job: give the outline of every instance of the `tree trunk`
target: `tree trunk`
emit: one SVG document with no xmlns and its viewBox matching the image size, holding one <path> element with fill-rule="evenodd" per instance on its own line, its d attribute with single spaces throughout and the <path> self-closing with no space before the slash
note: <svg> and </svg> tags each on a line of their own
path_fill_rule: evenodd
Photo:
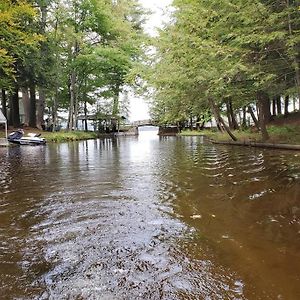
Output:
<svg viewBox="0 0 300 300">
<path fill-rule="evenodd" d="M 57 117 L 58 101 L 58 86 L 57 84 L 56 89 L 53 103 L 52 110 L 52 125 L 53 123 L 52 131 L 55 132 L 57 125 L 58 121 L 57 123 Z"/>
<path fill-rule="evenodd" d="M 213 100 L 209 100 L 210 102 L 210 104 L 213 116 L 214 116 L 217 126 L 217 127 L 219 130 L 219 131 L 223 132 L 222 125 L 220 121 L 220 120 L 219 116 L 217 112 L 218 110 L 217 111 L 216 106 Z"/>
<path fill-rule="evenodd" d="M 242 111 L 243 111 L 242 126 L 242 128 L 247 128 L 247 124 L 246 113 L 246 107 L 243 107 Z"/>
<path fill-rule="evenodd" d="M 33 128 L 36 128 L 36 93 L 35 84 L 31 84 L 29 90 L 30 88 L 30 107 L 29 122 L 29 126 Z"/>
<path fill-rule="evenodd" d="M 6 92 L 3 88 L 2 90 L 2 94 L 1 101 L 2 111 L 3 115 L 7 118 L 7 99 Z"/>
<path fill-rule="evenodd" d="M 295 71 L 295 78 L 296 88 L 298 96 L 299 101 L 300 99 L 300 69 L 299 58 L 296 56 L 299 56 L 299 52 L 297 48 L 297 44 L 293 45 L 295 46 L 292 46 L 293 49 L 296 54 L 293 55 L 293 59 Z M 288 20 L 289 34 L 290 36 L 297 35 L 297 29 L 294 33 L 292 26 L 292 22 L 290 13 L 288 13 Z M 290 1 L 288 0 L 286 0 L 286 3 L 288 11 L 289 11 L 290 7 Z M 299 7 L 299 1 L 298 3 L 298 7 Z M 297 2 L 298 1 L 294 2 L 297 3 Z M 297 9 L 296 7 L 294 8 Z"/>
<path fill-rule="evenodd" d="M 248 109 L 248 111 L 250 114 L 255 125 L 258 130 L 260 130 L 259 122 L 258 121 L 251 106 L 249 104 Z"/>
<path fill-rule="evenodd" d="M 37 128 L 41 130 L 43 129 L 44 125 L 44 118 L 45 104 L 46 98 L 45 89 L 43 88 L 39 88 L 39 98 L 37 108 Z"/>
<path fill-rule="evenodd" d="M 226 111 L 229 127 L 229 128 L 233 130 L 234 128 L 232 120 L 232 117 L 230 104 L 230 100 L 228 100 L 230 99 L 226 100 Z"/>
<path fill-rule="evenodd" d="M 236 130 L 240 129 L 239 128 L 239 126 L 235 115 L 233 111 L 234 110 L 231 110 L 232 116 L 231 116 L 233 124 L 233 128 Z"/>
<path fill-rule="evenodd" d="M 87 103 L 85 100 L 84 105 L 84 129 L 87 133 L 88 129 L 87 114 L 88 112 L 87 107 Z"/>
<path fill-rule="evenodd" d="M 217 125 L 218 123 L 221 128 L 222 126 L 220 125 L 224 125 L 223 126 L 225 130 L 229 135 L 232 139 L 232 140 L 237 141 L 237 139 L 232 133 L 229 128 L 224 121 L 220 114 L 218 107 L 217 107 L 212 99 L 210 99 L 210 102 L 212 110 L 217 122 Z"/>
<path fill-rule="evenodd" d="M 237 121 L 236 118 L 233 108 L 232 104 L 232 100 L 230 99 L 229 98 L 226 102 L 227 113 L 228 112 L 230 116 L 228 119 L 229 123 L 229 125 L 230 129 L 234 129 L 235 130 L 239 129 L 239 126 Z M 230 118 L 230 122 L 229 120 Z"/>
<path fill-rule="evenodd" d="M 18 91 L 19 93 L 19 88 L 16 86 L 11 97 L 11 118 L 13 127 L 18 128 L 16 127 L 20 127 L 20 122 L 19 105 L 19 98 Z"/>
<path fill-rule="evenodd" d="M 281 96 L 277 96 L 275 97 L 276 101 L 277 115 L 281 115 L 282 113 L 281 100 Z"/>
<path fill-rule="evenodd" d="M 44 116 L 46 97 L 46 93 L 44 88 L 40 86 L 39 89 L 39 99 L 37 105 L 37 128 L 41 130 L 43 129 L 45 124 L 44 121 Z M 41 13 L 40 26 L 40 34 L 45 35 L 46 26 L 47 18 L 47 6 L 45 1 L 43 1 L 39 3 Z M 46 42 L 42 42 L 41 45 L 40 49 L 41 57 L 44 58 L 47 56 L 47 46 Z"/>
<path fill-rule="evenodd" d="M 69 88 L 70 96 L 69 113 L 67 129 L 70 130 L 70 129 L 73 130 L 74 128 L 74 113 L 75 97 L 75 93 L 76 75 L 74 70 L 73 70 L 70 76 L 70 84 Z"/>
<path fill-rule="evenodd" d="M 268 117 L 269 117 L 268 113 L 266 109 L 266 103 L 267 103 L 269 99 L 268 95 L 264 92 L 262 91 L 258 91 L 257 94 L 257 98 L 259 122 L 260 126 L 259 125 L 261 132 L 263 141 L 267 141 L 269 139 L 269 135 L 266 126 Z M 267 116 L 264 114 L 267 113 Z"/>
<path fill-rule="evenodd" d="M 78 95 L 79 94 L 75 93 L 74 110 L 74 124 L 75 130 L 78 130 L 78 124 L 79 110 L 79 106 Z"/>
<path fill-rule="evenodd" d="M 114 119 L 113 121 L 112 119 L 112 131 L 115 132 L 117 131 L 117 120 L 119 116 L 119 99 L 120 89 L 119 84 L 116 84 L 114 93 L 113 102 L 113 108 L 112 115 Z"/>
<path fill-rule="evenodd" d="M 196 122 L 196 130 L 198 131 L 200 128 L 200 119 L 201 118 L 197 117 Z"/>
<path fill-rule="evenodd" d="M 276 115 L 276 97 L 273 97 L 272 102 L 272 116 L 275 117 Z"/>
<path fill-rule="evenodd" d="M 193 128 L 193 118 L 194 117 L 190 116 L 190 129 L 192 132 Z"/>
<path fill-rule="evenodd" d="M 272 117 L 271 119 L 270 103 L 270 99 L 267 93 L 264 93 L 264 97 L 262 99 L 261 104 L 261 106 L 262 104 L 261 109 L 263 109 L 263 113 L 265 120 L 266 124 L 267 124 L 271 121 Z"/>
<path fill-rule="evenodd" d="M 29 95 L 28 88 L 23 88 L 21 89 L 22 93 L 22 99 L 24 111 L 24 124 L 25 126 L 29 126 L 30 107 L 30 100 Z"/>
<path fill-rule="evenodd" d="M 288 108 L 289 106 L 289 96 L 287 96 L 289 95 L 285 96 L 284 103 L 284 114 L 285 116 L 289 114 Z"/>
</svg>

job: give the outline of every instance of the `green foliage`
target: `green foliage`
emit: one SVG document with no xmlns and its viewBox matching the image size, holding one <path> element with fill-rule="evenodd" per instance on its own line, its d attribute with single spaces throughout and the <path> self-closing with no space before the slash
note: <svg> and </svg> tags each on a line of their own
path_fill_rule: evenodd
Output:
<svg viewBox="0 0 300 300">
<path fill-rule="evenodd" d="M 133 66 L 137 62 L 141 52 L 141 45 L 143 38 L 141 27 L 143 20 L 143 12 L 137 0 L 123 1 L 91 0 L 74 0 L 70 1 L 58 0 L 54 1 L 46 0 L 0 0 L 0 88 L 7 90 L 17 87 L 23 87 L 36 86 L 37 92 L 41 89 L 45 91 L 47 100 L 46 104 L 54 119 L 59 109 L 66 109 L 70 111 L 70 118 L 76 123 L 79 114 L 83 114 L 87 108 L 90 114 L 92 109 L 87 103 L 99 107 L 98 103 L 107 100 L 105 109 L 116 107 L 115 112 L 119 112 L 119 95 L 129 83 L 128 79 Z"/>
<path fill-rule="evenodd" d="M 150 86 L 154 87 L 152 112 L 154 117 L 162 123 L 166 121 L 175 123 L 182 119 L 186 119 L 191 116 L 198 116 L 208 109 L 209 99 L 213 99 L 222 108 L 222 104 L 226 98 L 231 98 L 235 109 L 241 108 L 255 101 L 256 93 L 261 90 L 272 96 L 288 93 L 295 94 L 295 71 L 299 64 L 295 65 L 295 57 L 299 56 L 299 34 L 300 24 L 299 12 L 293 0 L 289 6 L 281 1 L 277 1 L 223 0 L 175 0 L 173 4 L 175 8 L 171 24 L 165 27 L 160 33 L 159 40 L 153 43 L 157 50 L 156 55 L 149 60 L 148 65 L 152 71 L 143 72 Z"/>
<path fill-rule="evenodd" d="M 103 99 L 107 99 L 106 107 L 112 108 L 119 105 L 118 99 L 121 92 L 128 83 L 126 79 L 132 68 L 133 63 L 139 55 L 140 51 L 141 35 L 139 20 L 140 11 L 136 1 L 119 1 L 115 4 L 106 1 L 86 0 L 78 0 L 66 4 L 60 0 L 52 15 L 52 24 L 54 31 L 51 35 L 56 61 L 55 68 L 61 71 L 55 72 L 63 76 L 57 86 L 60 106 L 66 108 L 70 105 L 70 77 L 72 73 L 75 77 L 75 84 L 72 88 L 75 98 L 75 106 L 79 109 L 73 113 L 76 119 L 78 113 L 82 113 L 85 102 L 96 106 L 98 110 Z M 54 73 L 54 83 L 56 78 Z"/>
<path fill-rule="evenodd" d="M 0 88 L 10 89 L 19 75 L 20 66 L 24 65 L 24 61 L 30 51 L 32 51 L 38 47 L 40 43 L 44 38 L 27 25 L 32 23 L 36 17 L 36 10 L 26 1 L 16 0 L 18 1 L 6 0 L 0 0 L 0 37 L 1 35 L 0 44 Z"/>
</svg>

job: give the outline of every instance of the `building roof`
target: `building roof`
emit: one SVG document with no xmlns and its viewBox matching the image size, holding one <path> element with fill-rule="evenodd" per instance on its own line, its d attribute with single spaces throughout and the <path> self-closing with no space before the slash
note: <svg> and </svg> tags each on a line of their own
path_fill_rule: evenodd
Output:
<svg viewBox="0 0 300 300">
<path fill-rule="evenodd" d="M 7 121 L 1 110 L 0 111 L 0 123 L 6 123 Z"/>
</svg>

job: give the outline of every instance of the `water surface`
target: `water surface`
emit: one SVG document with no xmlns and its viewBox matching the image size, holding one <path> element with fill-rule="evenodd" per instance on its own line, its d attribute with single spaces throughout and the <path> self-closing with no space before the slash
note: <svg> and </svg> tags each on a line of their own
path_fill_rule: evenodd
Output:
<svg viewBox="0 0 300 300">
<path fill-rule="evenodd" d="M 210 145 L 200 137 L 167 137 L 161 138 L 150 132 L 144 132 L 138 137 L 86 141 L 77 143 L 50 144 L 45 147 L 25 147 L 0 148 L 0 299 L 290 299 L 300 299 L 300 154 L 296 152 Z"/>
</svg>

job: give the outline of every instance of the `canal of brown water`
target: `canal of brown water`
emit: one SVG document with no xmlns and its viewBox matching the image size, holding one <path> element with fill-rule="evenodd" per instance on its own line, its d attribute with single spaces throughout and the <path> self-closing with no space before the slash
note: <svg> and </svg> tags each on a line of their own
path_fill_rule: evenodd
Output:
<svg viewBox="0 0 300 300">
<path fill-rule="evenodd" d="M 160 138 L 152 132 L 144 132 L 138 137 L 121 137 L 117 139 L 93 140 L 75 143 L 50 144 L 44 147 L 25 147 L 0 148 L 0 299 L 144 299 L 300 299 L 300 153 L 295 152 L 212 145 L 200 137 L 170 137 Z"/>
</svg>

